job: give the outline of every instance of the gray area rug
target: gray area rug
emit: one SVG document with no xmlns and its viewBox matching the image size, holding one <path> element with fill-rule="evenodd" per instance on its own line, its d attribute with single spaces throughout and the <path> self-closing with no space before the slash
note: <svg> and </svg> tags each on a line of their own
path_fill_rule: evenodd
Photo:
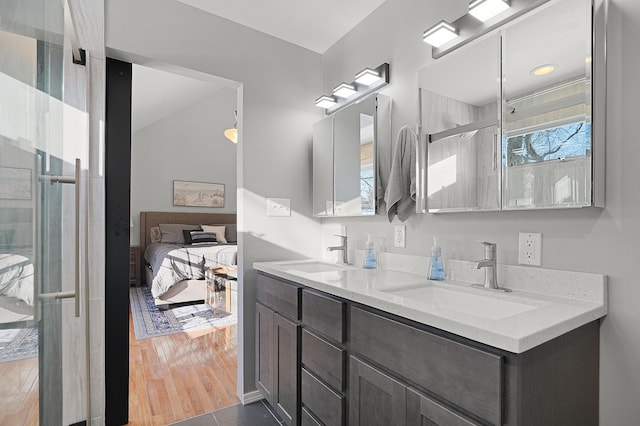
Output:
<svg viewBox="0 0 640 426">
<path fill-rule="evenodd" d="M 204 304 L 181 306 L 161 311 L 155 304 L 149 287 L 130 287 L 130 302 L 136 340 L 184 332 L 193 332 L 236 324 L 237 320 L 236 314 L 223 313 L 214 313 L 208 305 Z"/>
<path fill-rule="evenodd" d="M 38 333 L 37 328 L 23 328 L 21 329 L 0 329 L 0 363 L 36 357 L 38 356 Z"/>
</svg>

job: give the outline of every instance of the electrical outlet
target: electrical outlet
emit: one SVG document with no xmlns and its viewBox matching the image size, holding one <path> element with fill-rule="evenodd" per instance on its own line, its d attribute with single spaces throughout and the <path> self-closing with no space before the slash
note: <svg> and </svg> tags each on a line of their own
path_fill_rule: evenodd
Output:
<svg viewBox="0 0 640 426">
<path fill-rule="evenodd" d="M 396 225 L 394 231 L 394 246 L 397 247 L 405 248 L 406 246 L 406 242 L 405 238 L 406 234 L 406 229 L 405 225 Z"/>
<path fill-rule="evenodd" d="M 518 261 L 520 264 L 541 266 L 542 234 L 538 233 L 519 233 L 519 252 Z"/>
</svg>

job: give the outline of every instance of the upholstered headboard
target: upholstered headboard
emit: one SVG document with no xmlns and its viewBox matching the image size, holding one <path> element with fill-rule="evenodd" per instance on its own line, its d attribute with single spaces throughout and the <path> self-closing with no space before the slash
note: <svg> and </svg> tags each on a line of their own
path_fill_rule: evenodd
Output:
<svg viewBox="0 0 640 426">
<path fill-rule="evenodd" d="M 150 228 L 159 225 L 160 223 L 167 224 L 186 224 L 190 225 L 213 224 L 236 224 L 237 218 L 236 214 L 232 213 L 228 214 L 206 213 L 180 212 L 140 212 L 140 246 L 141 256 L 143 255 L 146 247 L 151 242 L 150 235 Z M 144 277 L 144 261 L 141 262 L 142 268 L 142 277 Z"/>
</svg>

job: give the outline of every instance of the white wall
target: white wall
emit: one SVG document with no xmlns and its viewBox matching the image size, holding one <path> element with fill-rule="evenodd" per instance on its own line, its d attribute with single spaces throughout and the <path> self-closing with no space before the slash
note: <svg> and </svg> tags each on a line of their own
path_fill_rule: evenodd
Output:
<svg viewBox="0 0 640 426">
<path fill-rule="evenodd" d="M 236 213 L 237 165 L 237 146 L 224 137 L 223 131 L 233 125 L 233 112 L 236 108 L 237 94 L 235 89 L 222 88 L 209 97 L 195 103 L 169 116 L 153 123 L 132 134 L 131 208 L 134 224 L 131 234 L 131 245 L 138 245 L 140 236 L 139 211 L 173 211 L 219 213 Z M 173 198 L 172 193 L 174 180 L 216 183 L 225 184 L 225 203 L 223 208 L 206 208 L 173 206 Z"/>
<path fill-rule="evenodd" d="M 318 54 L 171 0 L 110 0 L 106 5 L 106 45 L 110 56 L 144 65 L 156 61 L 215 75 L 241 83 L 238 100 L 239 142 L 237 147 L 238 173 L 239 286 L 239 318 L 238 345 L 239 369 L 238 392 L 241 397 L 255 390 L 254 359 L 255 272 L 252 268 L 253 261 L 320 256 L 320 223 L 311 218 L 311 144 L 313 123 L 322 117 L 313 103 L 321 90 L 321 58 Z M 266 197 L 291 198 L 292 217 L 266 217 Z"/>
<path fill-rule="evenodd" d="M 525 212 L 467 213 L 415 216 L 407 221 L 407 249 L 389 249 L 393 252 L 427 256 L 433 234 L 439 236 L 445 258 L 474 259 L 482 255 L 482 248 L 473 242 L 480 239 L 498 243 L 498 258 L 501 263 L 517 264 L 517 247 L 518 231 L 541 232 L 543 236 L 543 267 L 601 273 L 609 275 L 609 314 L 601 326 L 600 399 L 600 425 L 636 425 L 640 414 L 640 368 L 640 288 L 637 269 L 640 234 L 640 192 L 636 189 L 640 178 L 637 115 L 640 110 L 640 85 L 636 77 L 640 74 L 640 59 L 637 54 L 637 42 L 640 38 L 640 3 L 635 0 L 611 0 L 607 114 L 606 208 Z M 382 91 L 391 95 L 394 103 L 393 114 L 394 136 L 402 125 L 417 123 L 417 95 L 416 72 L 430 63 L 430 47 L 421 41 L 421 33 L 441 19 L 454 20 L 465 12 L 469 1 L 388 0 L 362 23 L 323 55 L 323 88 L 325 92 L 341 81 L 350 81 L 354 73 L 366 66 L 375 66 L 386 61 L 391 64 L 391 84 Z M 363 249 L 367 231 L 392 242 L 392 226 L 382 217 L 373 218 L 340 220 L 347 225 L 351 247 Z M 333 227 L 338 220 L 326 220 Z"/>
</svg>

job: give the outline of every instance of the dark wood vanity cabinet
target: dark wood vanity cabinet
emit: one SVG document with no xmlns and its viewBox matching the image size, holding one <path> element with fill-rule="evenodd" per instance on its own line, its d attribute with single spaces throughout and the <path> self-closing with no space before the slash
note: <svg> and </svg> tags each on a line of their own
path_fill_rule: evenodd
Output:
<svg viewBox="0 0 640 426">
<path fill-rule="evenodd" d="M 328 426 L 341 426 L 346 424 L 346 397 L 344 393 L 346 381 L 346 369 L 345 326 L 346 301 L 309 289 L 304 289 L 302 293 L 302 321 L 303 325 L 302 340 L 302 382 L 301 405 L 311 419 L 320 424 Z"/>
<path fill-rule="evenodd" d="M 256 313 L 256 385 L 286 425 L 295 426 L 299 424 L 300 364 L 300 340 L 301 332 L 299 304 L 301 287 L 262 275 L 258 275 L 258 282 Z"/>
<path fill-rule="evenodd" d="M 507 425 L 511 426 L 598 425 L 599 323 L 594 321 L 520 354 L 504 351 L 409 320 L 267 275 L 259 272 L 256 313 L 256 367 L 257 387 L 288 425 L 318 426 L 426 425 L 433 426 Z"/>
</svg>

